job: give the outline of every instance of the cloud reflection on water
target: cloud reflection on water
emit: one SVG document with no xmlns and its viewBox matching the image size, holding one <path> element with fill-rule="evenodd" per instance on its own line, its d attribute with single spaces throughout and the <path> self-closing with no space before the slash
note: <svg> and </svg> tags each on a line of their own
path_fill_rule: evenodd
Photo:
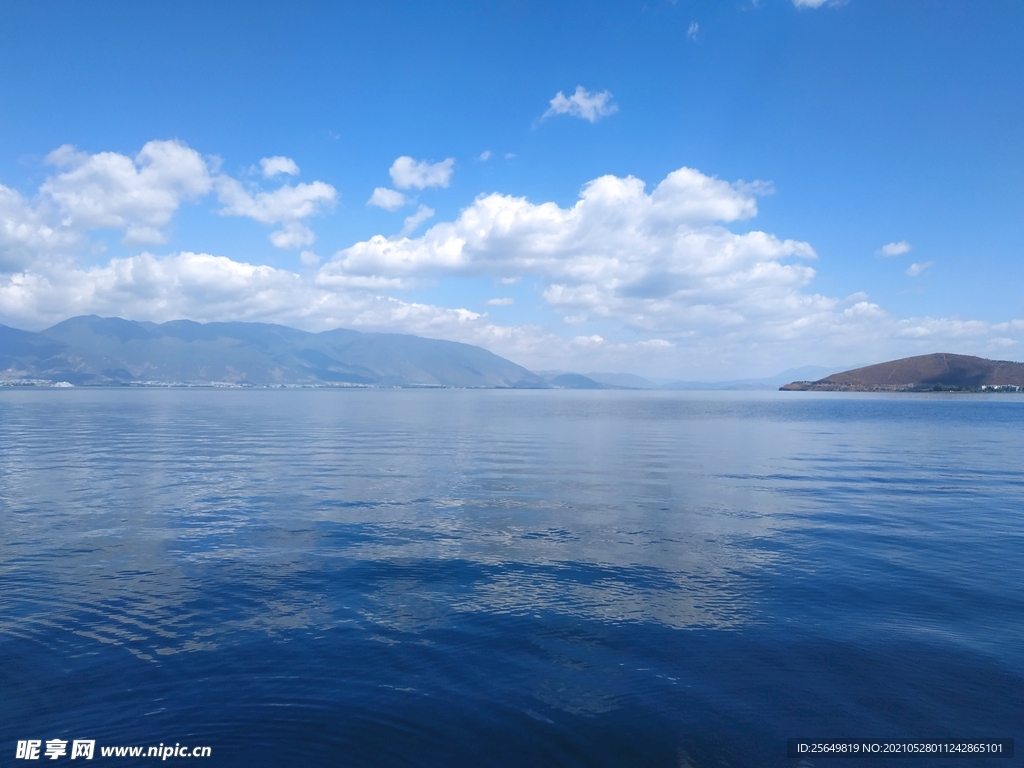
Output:
<svg viewBox="0 0 1024 768">
<path fill-rule="evenodd" d="M 723 476 L 767 461 L 767 443 L 747 440 L 748 453 L 732 454 L 721 424 L 669 411 L 659 399 L 626 403 L 627 414 L 605 400 L 526 399 L 515 393 L 82 391 L 60 399 L 52 393 L 6 393 L 2 405 L 8 441 L 0 456 L 6 526 L 2 572 L 8 588 L 0 632 L 41 637 L 62 626 L 87 642 L 123 646 L 141 659 L 155 662 L 172 654 L 220 649 L 255 631 L 285 641 L 292 634 L 344 627 L 418 635 L 451 625 L 467 614 L 526 615 L 550 613 L 603 623 L 648 622 L 671 628 L 733 629 L 758 616 L 745 579 L 771 563 L 775 555 L 759 544 L 784 523 L 779 496 Z"/>
</svg>

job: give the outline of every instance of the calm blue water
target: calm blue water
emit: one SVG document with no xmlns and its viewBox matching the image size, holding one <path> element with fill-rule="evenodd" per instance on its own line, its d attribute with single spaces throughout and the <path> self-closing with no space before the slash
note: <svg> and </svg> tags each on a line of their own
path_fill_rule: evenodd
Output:
<svg viewBox="0 0 1024 768">
<path fill-rule="evenodd" d="M 1024 397 L 584 392 L 422 391 L 7 390 L 0 396 L 0 765 L 13 764 L 17 739 L 89 738 L 101 745 L 209 744 L 214 754 L 205 766 L 796 766 L 784 756 L 786 737 L 1024 737 Z M 902 760 L 894 765 L 1022 765 L 1014 760 Z M 813 765 L 871 766 L 879 762 L 813 760 Z"/>
</svg>

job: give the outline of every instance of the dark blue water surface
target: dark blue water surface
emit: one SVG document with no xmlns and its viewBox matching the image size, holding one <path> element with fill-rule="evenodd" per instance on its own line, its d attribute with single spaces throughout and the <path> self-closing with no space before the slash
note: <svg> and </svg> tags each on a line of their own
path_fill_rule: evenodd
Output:
<svg viewBox="0 0 1024 768">
<path fill-rule="evenodd" d="M 213 756 L 198 764 L 244 766 L 797 766 L 785 757 L 786 737 L 967 738 L 1024 736 L 1024 397 L 413 390 L 6 390 L 0 398 L 0 765 L 14 764 L 16 740 L 94 738 L 98 745 L 209 744 Z M 894 765 L 1022 765 L 1014 760 L 902 760 Z"/>
</svg>

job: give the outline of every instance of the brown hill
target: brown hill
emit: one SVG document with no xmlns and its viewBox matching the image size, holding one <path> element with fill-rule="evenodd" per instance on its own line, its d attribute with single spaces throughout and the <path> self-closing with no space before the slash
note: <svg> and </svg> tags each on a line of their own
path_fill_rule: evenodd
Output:
<svg viewBox="0 0 1024 768">
<path fill-rule="evenodd" d="M 1024 388 L 1024 363 L 990 360 L 972 356 L 937 353 L 900 359 L 838 373 L 813 382 L 795 382 L 782 386 L 780 390 L 827 391 L 918 391 L 1008 389 Z"/>
</svg>

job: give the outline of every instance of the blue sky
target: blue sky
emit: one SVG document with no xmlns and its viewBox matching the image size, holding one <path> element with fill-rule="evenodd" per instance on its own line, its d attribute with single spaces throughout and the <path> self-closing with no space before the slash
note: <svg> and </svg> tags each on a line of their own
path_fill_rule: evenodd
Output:
<svg viewBox="0 0 1024 768">
<path fill-rule="evenodd" d="M 338 326 L 407 332 L 477 343 L 535 369 L 617 370 L 693 380 L 768 374 L 799 364 L 843 365 L 938 350 L 1024 360 L 1024 97 L 1024 5 L 1018 3 L 768 0 L 588 3 L 85 3 L 0 3 L 0 323 L 38 329 L 71 315 L 92 312 L 140 319 L 263 320 L 316 330 Z"/>
</svg>

